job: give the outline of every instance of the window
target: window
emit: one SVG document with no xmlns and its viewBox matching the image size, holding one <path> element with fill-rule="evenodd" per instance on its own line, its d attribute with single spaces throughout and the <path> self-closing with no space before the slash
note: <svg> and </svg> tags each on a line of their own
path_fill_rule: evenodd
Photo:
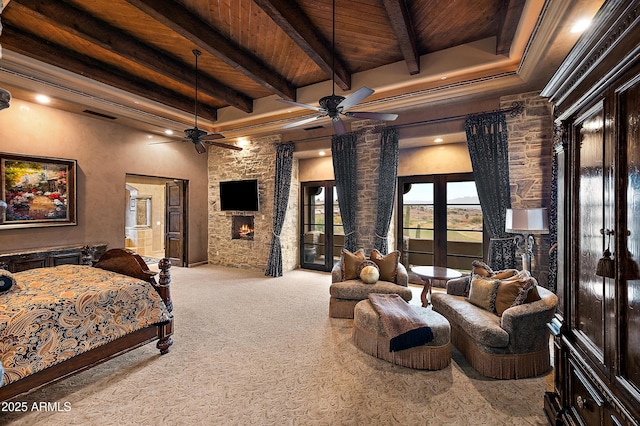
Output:
<svg viewBox="0 0 640 426">
<path fill-rule="evenodd" d="M 485 236 L 481 209 L 472 173 L 456 174 L 404 177 L 398 178 L 398 212 L 397 216 L 398 246 L 403 256 L 403 262 L 406 266 L 419 265 L 431 265 L 447 267 L 469 272 L 473 259 L 484 259 Z"/>
</svg>

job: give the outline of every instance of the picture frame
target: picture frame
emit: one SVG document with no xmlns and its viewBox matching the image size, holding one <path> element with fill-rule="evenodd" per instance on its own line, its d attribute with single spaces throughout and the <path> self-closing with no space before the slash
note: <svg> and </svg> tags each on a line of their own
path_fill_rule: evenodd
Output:
<svg viewBox="0 0 640 426">
<path fill-rule="evenodd" d="M 76 160 L 43 157 L 6 153 L 0 153 L 0 229 L 30 228 L 77 225 L 76 216 L 77 201 L 76 184 L 76 174 L 77 164 Z"/>
</svg>

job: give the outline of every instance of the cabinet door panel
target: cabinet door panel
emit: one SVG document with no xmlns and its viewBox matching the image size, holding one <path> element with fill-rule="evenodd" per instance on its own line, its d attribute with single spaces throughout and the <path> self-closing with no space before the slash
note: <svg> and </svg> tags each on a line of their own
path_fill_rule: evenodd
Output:
<svg viewBox="0 0 640 426">
<path fill-rule="evenodd" d="M 596 275 L 597 264 L 603 253 L 603 238 L 601 231 L 604 227 L 604 157 L 603 112 L 601 108 L 583 122 L 580 129 L 579 173 L 578 180 L 579 186 L 578 227 L 578 246 L 576 264 L 578 270 L 575 295 L 575 315 L 573 328 L 585 342 L 586 349 L 602 363 L 604 358 L 604 279 Z"/>
<path fill-rule="evenodd" d="M 626 221 L 628 230 L 627 247 L 628 252 L 624 259 L 625 281 L 623 281 L 623 295 L 621 305 L 620 331 L 622 335 L 622 358 L 621 373 L 628 382 L 632 383 L 636 390 L 640 389 L 640 276 L 638 263 L 640 259 L 640 117 L 640 83 L 636 85 L 625 93 L 622 108 L 627 145 L 626 153 L 628 178 L 626 191 L 627 203 Z"/>
</svg>

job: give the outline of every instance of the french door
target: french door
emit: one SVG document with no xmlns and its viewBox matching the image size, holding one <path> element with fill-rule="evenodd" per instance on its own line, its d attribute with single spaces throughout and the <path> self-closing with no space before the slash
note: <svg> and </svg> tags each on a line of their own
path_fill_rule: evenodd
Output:
<svg viewBox="0 0 640 426">
<path fill-rule="evenodd" d="M 339 260 L 342 247 L 344 246 L 344 234 L 337 199 L 334 181 L 316 181 L 301 183 L 300 240 L 300 263 L 302 268 L 326 271 L 330 271 L 335 263 Z"/>
<path fill-rule="evenodd" d="M 397 221 L 397 247 L 402 252 L 404 266 L 431 265 L 466 271 L 470 270 L 472 261 L 476 259 L 481 260 L 486 256 L 487 236 L 484 230 L 482 213 L 472 173 L 447 174 L 403 177 L 398 178 Z"/>
</svg>

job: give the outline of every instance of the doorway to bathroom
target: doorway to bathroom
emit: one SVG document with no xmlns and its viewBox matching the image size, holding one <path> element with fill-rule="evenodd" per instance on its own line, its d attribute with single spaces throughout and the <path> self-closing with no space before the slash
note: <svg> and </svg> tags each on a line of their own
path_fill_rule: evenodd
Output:
<svg viewBox="0 0 640 426">
<path fill-rule="evenodd" d="M 125 184 L 126 189 L 125 228 L 125 247 L 134 251 L 147 261 L 152 263 L 164 257 L 169 258 L 175 266 L 186 266 L 187 256 L 186 250 L 187 228 L 187 197 L 188 181 L 177 179 L 144 176 L 127 174 Z"/>
</svg>

